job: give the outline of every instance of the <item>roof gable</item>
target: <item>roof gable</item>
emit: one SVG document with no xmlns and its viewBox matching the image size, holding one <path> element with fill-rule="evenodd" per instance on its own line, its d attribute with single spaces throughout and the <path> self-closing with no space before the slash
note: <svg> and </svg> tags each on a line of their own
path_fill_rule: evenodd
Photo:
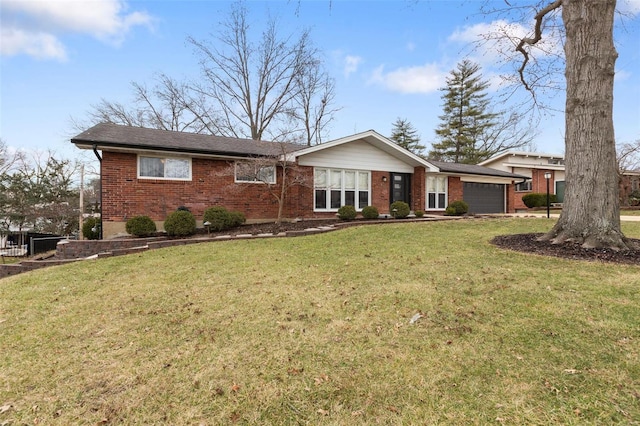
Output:
<svg viewBox="0 0 640 426">
<path fill-rule="evenodd" d="M 438 172 L 437 168 L 426 160 L 403 148 L 389 139 L 372 130 L 359 133 L 303 149 L 292 153 L 291 156 L 298 158 L 314 153 L 358 141 L 363 141 L 407 164 L 413 167 L 422 166 L 431 172 Z"/>
</svg>

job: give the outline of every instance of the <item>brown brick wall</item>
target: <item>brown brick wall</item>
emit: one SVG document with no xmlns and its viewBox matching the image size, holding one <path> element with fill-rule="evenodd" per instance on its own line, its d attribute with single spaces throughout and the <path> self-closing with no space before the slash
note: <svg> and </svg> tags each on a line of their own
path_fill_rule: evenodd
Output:
<svg viewBox="0 0 640 426">
<path fill-rule="evenodd" d="M 414 173 L 412 179 L 412 205 L 411 207 L 413 211 L 420 210 L 425 210 L 426 206 L 425 195 L 426 197 L 426 172 L 424 167 L 414 167 Z"/>
<path fill-rule="evenodd" d="M 389 214 L 390 200 L 390 172 L 375 171 L 371 171 L 371 191 L 372 189 L 371 200 L 372 206 L 376 207 L 380 214 Z"/>
<path fill-rule="evenodd" d="M 450 202 L 456 201 L 463 200 L 463 184 L 460 177 L 448 176 L 448 197 L 447 204 L 452 203 Z"/>
</svg>

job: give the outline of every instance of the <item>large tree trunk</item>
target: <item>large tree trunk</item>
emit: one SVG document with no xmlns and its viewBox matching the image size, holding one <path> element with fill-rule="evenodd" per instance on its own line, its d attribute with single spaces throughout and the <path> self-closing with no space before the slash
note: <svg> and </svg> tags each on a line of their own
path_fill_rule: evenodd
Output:
<svg viewBox="0 0 640 426">
<path fill-rule="evenodd" d="M 542 238 L 557 243 L 568 241 L 580 242 L 586 248 L 603 247 L 618 249 L 630 248 L 620 229 L 619 193 L 613 122 L 612 116 L 613 102 L 614 67 L 617 55 L 613 42 L 613 20 L 616 0 L 562 0 L 562 16 L 566 31 L 565 53 L 566 59 L 566 87 L 566 189 L 562 214 L 554 228 Z"/>
</svg>

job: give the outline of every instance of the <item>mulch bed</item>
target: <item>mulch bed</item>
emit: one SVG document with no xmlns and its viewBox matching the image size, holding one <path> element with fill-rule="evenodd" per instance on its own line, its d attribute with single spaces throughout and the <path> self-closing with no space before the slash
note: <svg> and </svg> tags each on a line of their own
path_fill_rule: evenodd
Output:
<svg viewBox="0 0 640 426">
<path fill-rule="evenodd" d="M 640 265 L 640 250 L 618 251 L 607 249 L 588 249 L 582 248 L 580 244 L 576 243 L 551 244 L 550 242 L 542 241 L 538 241 L 538 238 L 545 234 L 537 233 L 532 233 L 528 234 L 524 234 L 504 235 L 495 237 L 491 242 L 495 245 L 499 247 L 516 251 L 541 255 L 558 257 L 576 260 L 599 261 L 624 264 Z M 640 247 L 640 240 L 636 239 L 629 239 L 638 247 Z"/>
</svg>

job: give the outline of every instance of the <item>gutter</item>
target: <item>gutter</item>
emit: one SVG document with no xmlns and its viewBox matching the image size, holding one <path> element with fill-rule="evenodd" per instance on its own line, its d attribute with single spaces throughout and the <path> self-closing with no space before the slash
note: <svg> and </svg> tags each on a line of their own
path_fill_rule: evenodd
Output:
<svg viewBox="0 0 640 426">
<path fill-rule="evenodd" d="M 103 233 L 102 210 L 102 158 L 99 153 L 97 148 L 97 144 L 93 144 L 92 147 L 94 153 L 98 160 L 100 164 L 100 168 L 99 191 L 99 202 L 100 208 L 99 229 L 99 239 L 102 240 L 103 238 Z"/>
</svg>

